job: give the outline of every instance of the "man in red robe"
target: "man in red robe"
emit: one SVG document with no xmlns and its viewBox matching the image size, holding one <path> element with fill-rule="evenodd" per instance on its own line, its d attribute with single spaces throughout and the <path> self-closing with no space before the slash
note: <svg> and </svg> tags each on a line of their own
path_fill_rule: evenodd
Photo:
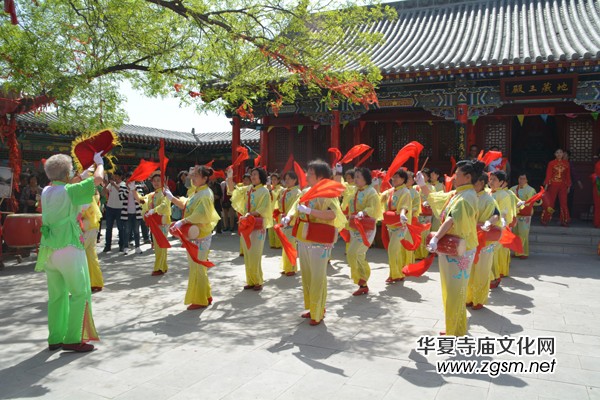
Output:
<svg viewBox="0 0 600 400">
<path fill-rule="evenodd" d="M 543 208 L 541 219 L 542 225 L 547 225 L 550 221 L 555 210 L 554 207 L 558 195 L 560 206 L 560 222 L 562 226 L 568 226 L 570 219 L 567 202 L 567 194 L 571 187 L 571 176 L 569 162 L 563 159 L 564 153 L 562 149 L 557 149 L 555 153 L 556 159 L 548 163 L 545 181 L 546 193 L 544 197 Z"/>
</svg>

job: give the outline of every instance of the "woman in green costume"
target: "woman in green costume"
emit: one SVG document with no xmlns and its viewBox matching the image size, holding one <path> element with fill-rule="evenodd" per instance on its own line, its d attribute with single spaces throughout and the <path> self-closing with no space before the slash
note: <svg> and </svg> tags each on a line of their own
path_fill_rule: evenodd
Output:
<svg viewBox="0 0 600 400">
<path fill-rule="evenodd" d="M 66 155 L 58 154 L 51 157 L 46 161 L 44 168 L 51 185 L 44 188 L 41 198 L 42 206 L 42 235 L 36 267 L 36 271 L 46 271 L 48 286 L 48 327 L 49 331 L 48 342 L 51 351 L 60 349 L 81 352 L 93 351 L 94 346 L 85 342 L 98 339 L 92 315 L 90 279 L 83 241 L 83 233 L 77 219 L 83 205 L 91 203 L 96 190 L 96 186 L 102 184 L 104 171 L 101 153 L 95 153 L 94 158 L 96 168 L 93 176 L 74 184 L 69 183 L 73 174 L 72 158 Z"/>
</svg>

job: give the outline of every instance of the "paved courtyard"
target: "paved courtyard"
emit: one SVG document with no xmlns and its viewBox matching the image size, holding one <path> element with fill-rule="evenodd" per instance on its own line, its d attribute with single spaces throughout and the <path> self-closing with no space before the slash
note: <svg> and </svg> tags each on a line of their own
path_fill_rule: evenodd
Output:
<svg viewBox="0 0 600 400">
<path fill-rule="evenodd" d="M 556 371 L 552 374 L 500 374 L 496 379 L 485 374 L 439 375 L 435 369 L 436 361 L 449 359 L 417 350 L 420 335 L 437 335 L 444 327 L 437 261 L 425 276 L 386 286 L 384 282 L 388 272 L 385 251 L 372 248 L 367 255 L 372 267 L 369 296 L 354 297 L 342 243 L 338 243 L 329 271 L 329 294 L 325 322 L 315 328 L 299 316 L 303 310 L 300 276 L 286 277 L 279 274 L 280 251 L 265 249 L 263 268 L 266 280 L 263 292 L 245 291 L 243 259 L 238 256 L 238 236 L 226 234 L 214 236 L 210 259 L 218 265 L 209 272 L 215 303 L 205 310 L 187 311 L 182 302 L 187 284 L 185 252 L 177 245 L 169 251 L 170 271 L 162 277 L 151 277 L 153 253 L 143 245 L 144 254 L 123 256 L 114 251 L 100 256 L 106 288 L 93 296 L 94 317 L 101 340 L 92 354 L 48 352 L 46 340 L 46 275 L 34 272 L 31 257 L 18 264 L 11 260 L 0 274 L 0 399 L 44 398 L 49 399 L 352 399 L 444 399 L 600 399 L 600 260 L 596 256 L 534 254 L 527 260 L 513 259 L 510 276 L 492 294 L 488 308 L 469 312 L 470 336 L 556 337 Z M 520 357 L 455 355 L 452 360 L 525 360 Z"/>
</svg>

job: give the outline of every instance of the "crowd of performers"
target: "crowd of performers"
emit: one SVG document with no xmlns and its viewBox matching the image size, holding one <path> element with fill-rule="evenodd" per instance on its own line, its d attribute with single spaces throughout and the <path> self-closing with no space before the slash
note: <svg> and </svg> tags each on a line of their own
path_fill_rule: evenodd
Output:
<svg viewBox="0 0 600 400">
<path fill-rule="evenodd" d="M 368 295 L 370 275 L 367 253 L 375 239 L 378 222 L 389 261 L 389 274 L 385 282 L 389 285 L 426 272 L 436 255 L 439 262 L 446 329 L 442 334 L 457 336 L 467 335 L 467 307 L 477 310 L 483 308 L 488 300 L 490 289 L 498 286 L 502 278 L 510 274 L 511 247 L 519 258 L 528 258 L 528 237 L 533 205 L 542 197 L 527 182 L 527 174 L 521 174 L 517 185 L 509 188 L 506 172 L 499 168 L 495 157 L 479 157 L 456 162 L 453 175 L 440 182 L 441 172 L 424 168 L 415 173 L 402 168 L 391 168 L 387 172 L 358 167 L 344 171 L 341 164 L 330 165 L 320 159 L 309 162 L 305 170 L 296 168 L 269 176 L 263 168 L 255 167 L 246 182 L 235 183 L 232 168 L 226 169 L 225 186 L 239 220 L 240 250 L 244 257 L 246 280 L 244 290 L 261 291 L 264 285 L 262 258 L 265 240 L 273 247 L 282 247 L 281 274 L 292 276 L 300 271 L 306 312 L 300 314 L 312 325 L 319 325 L 325 317 L 327 294 L 327 269 L 333 248 L 340 236 L 346 243 L 346 256 L 355 288 L 353 296 Z M 95 186 L 103 182 L 103 157 L 96 153 L 93 167 L 74 179 L 71 157 L 54 155 L 45 162 L 45 172 L 52 183 L 41 192 L 43 234 L 36 269 L 47 273 L 49 297 L 48 312 L 49 348 L 85 352 L 94 348 L 87 342 L 98 339 L 92 315 L 91 294 L 104 286 L 95 246 L 100 217 Z M 209 279 L 209 253 L 215 227 L 221 218 L 215 208 L 213 191 L 208 186 L 214 171 L 208 166 L 194 166 L 189 171 L 190 184 L 186 194 L 177 196 L 166 186 L 159 170 L 150 176 L 154 191 L 146 195 L 139 194 L 134 181 L 124 185 L 124 197 L 131 192 L 141 206 L 143 217 L 152 232 L 155 260 L 152 276 L 162 275 L 168 271 L 168 234 L 178 237 L 187 251 L 189 279 L 184 301 L 190 310 L 208 307 L 213 301 Z M 557 160 L 549 166 L 548 191 L 550 199 L 564 199 L 560 178 L 566 173 L 558 151 Z M 171 222 L 172 205 L 181 210 L 181 220 Z"/>
</svg>

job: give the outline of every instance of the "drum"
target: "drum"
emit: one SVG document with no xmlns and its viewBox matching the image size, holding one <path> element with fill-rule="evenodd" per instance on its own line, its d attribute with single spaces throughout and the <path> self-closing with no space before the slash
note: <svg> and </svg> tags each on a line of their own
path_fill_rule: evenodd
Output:
<svg viewBox="0 0 600 400">
<path fill-rule="evenodd" d="M 430 206 L 426 206 L 424 205 L 422 206 L 421 215 L 424 216 L 431 216 L 433 215 L 432 210 Z"/>
<path fill-rule="evenodd" d="M 484 231 L 485 233 L 485 238 L 486 242 L 494 241 L 494 242 L 499 240 L 502 234 L 502 230 L 500 227 L 496 226 L 492 225 L 494 226 L 491 226 L 489 231 Z M 480 231 L 482 226 L 484 226 L 482 224 L 478 224 L 478 230 Z"/>
<path fill-rule="evenodd" d="M 41 238 L 42 214 L 11 214 L 7 215 L 2 228 L 5 243 L 10 247 L 37 247 L 40 243 Z"/>
<path fill-rule="evenodd" d="M 376 221 L 374 218 L 366 217 L 365 217 L 360 219 L 360 221 L 366 232 L 367 231 L 374 231 L 376 228 Z M 355 221 L 357 219 L 355 215 L 351 215 L 349 220 L 349 224 L 350 228 L 355 229 L 357 229 Z"/>
<path fill-rule="evenodd" d="M 397 211 L 386 211 L 384 214 L 383 218 L 383 222 L 387 225 L 393 226 L 397 226 L 401 225 L 400 215 L 395 212 Z"/>
<path fill-rule="evenodd" d="M 180 227 L 180 231 L 190 240 L 193 240 L 198 238 L 200 231 L 199 227 L 195 224 L 184 224 Z M 174 234 L 173 228 L 174 222 L 170 227 L 169 229 L 172 235 L 177 237 L 179 236 Z"/>
<path fill-rule="evenodd" d="M 437 248 L 437 253 L 451 256 L 455 256 L 462 257 L 466 251 L 466 241 L 460 237 L 448 234 L 446 234 L 438 241 Z M 433 235 L 431 232 L 426 239 L 426 244 L 428 245 Z"/>
</svg>

